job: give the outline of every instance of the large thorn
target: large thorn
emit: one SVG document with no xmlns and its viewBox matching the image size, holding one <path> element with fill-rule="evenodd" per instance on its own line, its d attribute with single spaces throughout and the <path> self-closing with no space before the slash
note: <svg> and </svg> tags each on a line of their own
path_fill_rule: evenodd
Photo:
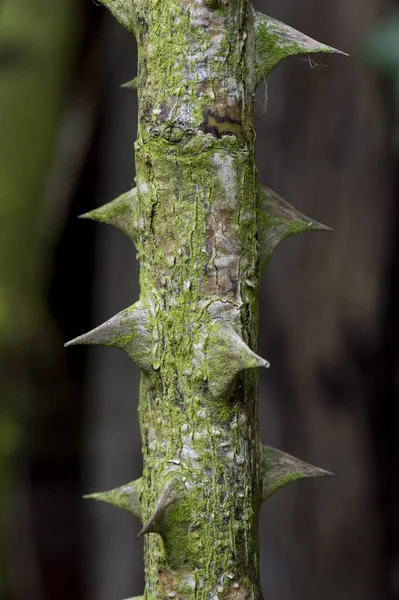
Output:
<svg viewBox="0 0 399 600">
<path fill-rule="evenodd" d="M 230 324 L 220 321 L 212 326 L 209 336 L 207 346 L 208 385 L 211 392 L 214 397 L 219 397 L 227 393 L 227 392 L 234 382 L 235 378 L 238 373 L 247 369 L 260 367 L 270 368 L 269 362 L 262 358 L 252 351 Z"/>
<path fill-rule="evenodd" d="M 117 20 L 120 24 L 126 28 L 130 33 L 135 33 L 135 26 L 137 10 L 141 0 L 100 0 L 101 4 L 105 6 Z"/>
<path fill-rule="evenodd" d="M 128 599 L 126 600 L 144 600 L 144 596 L 139 596 L 141 597 L 136 597 Z"/>
<path fill-rule="evenodd" d="M 316 231 L 333 232 L 331 228 L 304 215 L 297 210 L 272 190 L 262 185 L 259 189 L 260 230 L 259 234 L 260 242 L 260 266 L 262 271 L 265 268 L 279 244 L 287 238 L 293 235 L 306 232 Z"/>
<path fill-rule="evenodd" d="M 334 53 L 347 56 L 347 54 L 336 49 L 320 43 L 283 23 L 256 11 L 255 16 L 255 33 L 256 65 L 255 70 L 257 83 L 259 83 L 266 78 L 274 67 L 285 58 L 297 55 L 320 53 L 330 54 Z"/>
<path fill-rule="evenodd" d="M 133 189 L 123 194 L 113 201 L 105 205 L 90 212 L 83 214 L 80 218 L 88 219 L 112 225 L 120 230 L 135 244 L 138 230 L 136 209 L 137 211 L 137 188 Z"/>
<path fill-rule="evenodd" d="M 151 350 L 153 343 L 149 332 L 148 315 L 148 310 L 142 306 L 141 301 L 116 315 L 108 321 L 91 331 L 72 340 L 64 345 L 67 347 L 75 345 L 101 345 L 115 347 L 122 350 L 143 370 L 147 372 L 151 370 L 153 359 Z"/>
<path fill-rule="evenodd" d="M 270 447 L 265 445 L 263 448 L 263 476 L 262 497 L 263 501 L 267 500 L 279 489 L 289 483 L 298 479 L 333 476 L 333 474 L 325 470 L 315 467 L 279 450 Z"/>
<path fill-rule="evenodd" d="M 130 513 L 142 522 L 141 504 L 142 478 L 113 490 L 101 493 L 90 494 L 83 497 L 86 499 L 92 499 L 101 502 L 107 503 Z"/>
<path fill-rule="evenodd" d="M 152 514 L 140 532 L 137 537 L 139 538 L 149 533 L 156 533 L 161 534 L 167 527 L 167 516 L 168 510 L 173 503 L 177 501 L 182 494 L 183 490 L 183 485 L 176 477 L 172 477 L 164 486 L 159 497 Z"/>
</svg>

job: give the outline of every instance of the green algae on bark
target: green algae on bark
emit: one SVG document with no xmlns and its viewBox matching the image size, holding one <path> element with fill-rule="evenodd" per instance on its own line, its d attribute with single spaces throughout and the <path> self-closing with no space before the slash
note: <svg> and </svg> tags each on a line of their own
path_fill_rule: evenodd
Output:
<svg viewBox="0 0 399 600">
<path fill-rule="evenodd" d="M 264 445 L 263 450 L 263 501 L 268 500 L 274 493 L 287 484 L 297 480 L 306 478 L 329 477 L 333 476 L 333 474 L 323 469 L 318 468 L 281 451 Z"/>
<path fill-rule="evenodd" d="M 260 268 L 262 272 L 266 267 L 275 251 L 282 241 L 293 235 L 308 232 L 320 231 L 327 232 L 334 231 L 329 227 L 304 215 L 286 201 L 272 190 L 264 186 L 260 186 L 258 191 L 259 195 L 259 236 Z"/>
<path fill-rule="evenodd" d="M 130 513 L 142 522 L 141 505 L 142 480 L 141 478 L 133 482 L 124 485 L 116 489 L 107 492 L 90 494 L 83 497 L 86 499 L 90 499 L 109 504 L 126 511 Z"/>
<path fill-rule="evenodd" d="M 257 81 L 259 82 L 265 79 L 276 65 L 283 60 L 292 56 L 320 53 L 327 54 L 339 54 L 347 56 L 345 53 L 324 44 L 320 43 L 283 23 L 275 19 L 258 12 L 255 17 L 256 43 L 256 71 Z"/>
<path fill-rule="evenodd" d="M 281 240 L 298 231 L 324 228 L 294 210 L 276 195 L 262 202 L 257 183 L 254 148 L 253 101 L 257 84 L 281 59 L 298 52 L 333 51 L 254 11 L 249 0 L 102 0 L 119 21 L 136 34 L 139 56 L 138 74 L 139 124 L 135 152 L 137 177 L 135 191 L 86 216 L 118 226 L 135 243 L 140 261 L 140 322 L 123 313 L 73 343 L 103 343 L 123 348 L 142 370 L 139 408 L 144 464 L 140 500 L 144 526 L 139 535 L 145 535 L 146 600 L 260 600 L 257 524 L 261 502 L 277 489 L 295 478 L 323 473 L 276 450 L 266 452 L 260 444 L 257 409 L 257 367 L 268 367 L 268 362 L 256 354 L 258 327 L 257 293 L 261 267 Z"/>
<path fill-rule="evenodd" d="M 135 244 L 137 238 L 137 234 L 139 226 L 138 217 L 136 213 L 137 203 L 137 191 L 135 188 L 123 194 L 113 201 L 103 206 L 85 214 L 81 215 L 81 218 L 87 219 L 115 226 L 119 229 Z"/>
</svg>

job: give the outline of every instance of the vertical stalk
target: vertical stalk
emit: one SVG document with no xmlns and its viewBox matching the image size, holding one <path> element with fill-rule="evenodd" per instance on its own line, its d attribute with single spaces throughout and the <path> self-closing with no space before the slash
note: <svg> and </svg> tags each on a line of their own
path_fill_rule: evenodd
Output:
<svg viewBox="0 0 399 600">
<path fill-rule="evenodd" d="M 254 152 L 253 102 L 256 86 L 283 57 L 306 52 L 335 51 L 274 20 L 254 12 L 248 0 L 102 0 L 123 25 L 137 36 L 138 52 L 139 129 L 135 147 L 137 187 L 110 204 L 85 216 L 120 227 L 136 245 L 140 261 L 141 300 L 93 331 L 70 342 L 102 344 L 123 348 L 142 370 L 139 409 L 143 446 L 144 471 L 141 480 L 95 498 L 123 507 L 142 520 L 145 541 L 146 600 L 260 599 L 257 525 L 261 503 L 286 482 L 302 477 L 328 474 L 260 444 L 257 409 L 257 367 L 269 367 L 269 363 L 257 355 L 258 310 L 257 293 L 261 270 L 280 241 L 295 232 L 325 228 L 300 214 L 272 191 L 258 188 Z"/>
</svg>

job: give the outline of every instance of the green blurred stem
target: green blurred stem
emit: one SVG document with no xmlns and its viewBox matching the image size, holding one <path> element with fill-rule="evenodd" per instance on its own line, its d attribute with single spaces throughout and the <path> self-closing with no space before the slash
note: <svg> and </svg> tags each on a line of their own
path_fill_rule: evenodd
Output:
<svg viewBox="0 0 399 600">
<path fill-rule="evenodd" d="M 24 425 L 27 414 L 36 411 L 30 403 L 35 394 L 28 373 L 28 362 L 36 348 L 39 330 L 41 343 L 46 334 L 41 282 L 38 277 L 38 267 L 45 251 L 37 234 L 41 200 L 47 174 L 51 163 L 76 43 L 76 7 L 72 0 L 13 0 L 1 6 L 0 23 L 0 170 L 0 444 L 0 598 L 9 597 L 9 579 L 6 550 L 6 527 L 12 486 L 17 477 L 15 458 L 25 439 Z"/>
</svg>

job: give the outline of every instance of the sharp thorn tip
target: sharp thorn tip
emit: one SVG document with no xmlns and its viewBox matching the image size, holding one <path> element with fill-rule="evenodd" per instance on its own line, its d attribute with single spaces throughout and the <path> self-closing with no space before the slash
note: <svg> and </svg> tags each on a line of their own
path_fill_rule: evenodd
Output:
<svg viewBox="0 0 399 600">
<path fill-rule="evenodd" d="M 78 345 L 78 341 L 77 343 L 78 338 L 76 338 L 74 339 L 69 341 L 64 344 L 64 347 L 67 348 L 74 346 L 74 345 Z"/>
<path fill-rule="evenodd" d="M 334 477 L 337 475 L 334 473 L 330 472 L 326 470 L 321 470 L 322 472 L 322 476 L 329 477 Z"/>
<path fill-rule="evenodd" d="M 328 226 L 321 223 L 317 223 L 317 230 L 326 232 L 331 233 L 335 232 L 334 231 L 334 229 Z"/>
</svg>

